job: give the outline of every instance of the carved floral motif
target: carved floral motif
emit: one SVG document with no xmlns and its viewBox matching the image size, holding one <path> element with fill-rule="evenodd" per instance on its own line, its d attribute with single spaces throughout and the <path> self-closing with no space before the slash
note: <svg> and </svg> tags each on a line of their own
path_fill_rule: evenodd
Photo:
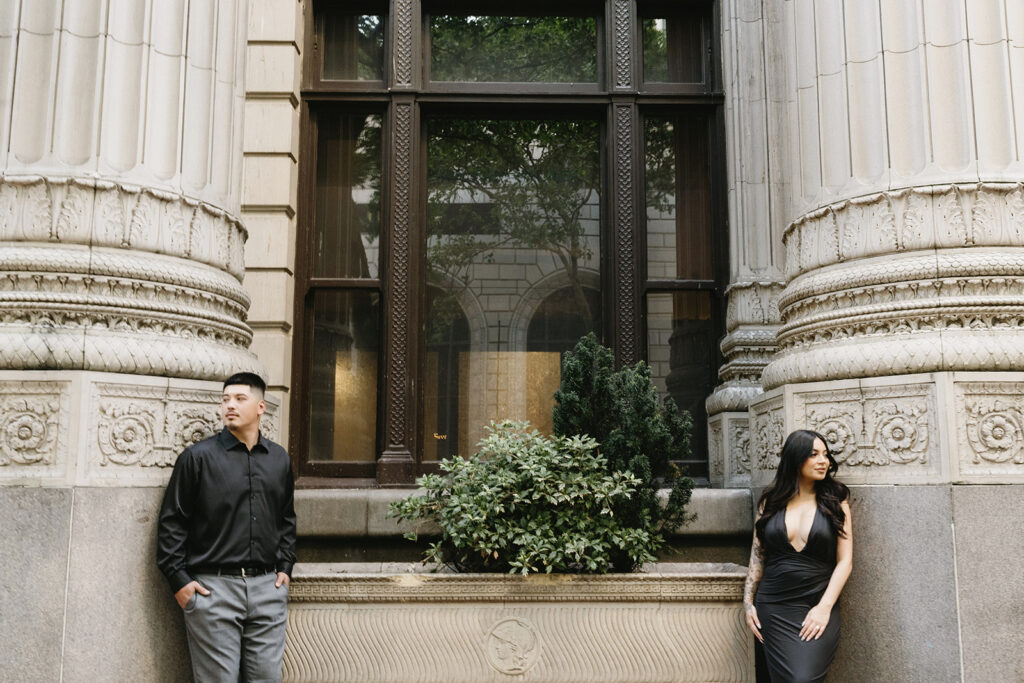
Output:
<svg viewBox="0 0 1024 683">
<path fill-rule="evenodd" d="M 1019 400 L 1012 400 L 1007 397 L 970 397 L 965 403 L 966 415 L 966 433 L 971 447 L 973 463 L 978 464 L 983 462 L 1024 464 L 1024 410 Z"/>
<path fill-rule="evenodd" d="M 56 444 L 58 436 L 58 422 L 60 403 L 57 398 L 49 396 L 35 396 L 29 397 L 4 397 L 0 404 L 0 465 L 19 464 L 17 465 L 53 464 L 56 454 Z"/>
<path fill-rule="evenodd" d="M 925 464 L 929 461 L 928 452 L 935 441 L 930 416 L 934 412 L 935 400 L 930 385 L 897 386 L 893 387 L 871 387 L 849 390 L 810 392 L 800 395 L 799 399 L 804 405 L 805 422 L 808 428 L 823 434 L 837 462 L 847 467 Z"/>
</svg>

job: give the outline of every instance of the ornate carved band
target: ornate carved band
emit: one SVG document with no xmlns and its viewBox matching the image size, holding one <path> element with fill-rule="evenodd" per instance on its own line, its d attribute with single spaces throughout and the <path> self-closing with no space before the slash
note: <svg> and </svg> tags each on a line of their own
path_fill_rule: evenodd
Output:
<svg viewBox="0 0 1024 683">
<path fill-rule="evenodd" d="M 241 282 L 244 272 L 244 243 L 248 235 L 239 220 L 218 208 L 182 195 L 102 180 L 29 176 L 7 176 L 0 179 L 0 242 L 31 242 L 90 245 L 161 253 L 203 263 L 228 272 Z"/>
<path fill-rule="evenodd" d="M 216 380 L 238 369 L 260 369 L 255 357 L 247 350 L 253 336 L 244 319 L 250 300 L 234 276 L 195 262 L 151 253 L 74 245 L 31 246 L 12 245 L 0 251 L 0 339 L 0 365 L 8 369 L 78 369 Z"/>
<path fill-rule="evenodd" d="M 778 333 L 779 354 L 762 375 L 766 390 L 786 383 L 950 370 L 1006 370 L 1024 367 L 1024 189 L 1018 184 L 978 184 L 920 188 L 874 195 L 827 207 L 795 222 L 785 236 L 791 280 L 780 298 L 782 325 Z"/>
<path fill-rule="evenodd" d="M 829 265 L 866 257 L 922 250 L 985 246 L 1024 246 L 1024 187 L 1019 183 L 976 183 L 919 187 L 864 196 L 823 207 L 796 220 L 787 229 L 783 239 L 786 249 L 787 279 Z"/>
</svg>

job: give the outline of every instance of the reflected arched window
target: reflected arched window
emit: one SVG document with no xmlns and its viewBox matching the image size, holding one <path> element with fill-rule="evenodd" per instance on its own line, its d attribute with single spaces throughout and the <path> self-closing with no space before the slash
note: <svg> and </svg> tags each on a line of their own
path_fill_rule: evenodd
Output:
<svg viewBox="0 0 1024 683">
<path fill-rule="evenodd" d="M 564 352 L 572 349 L 581 337 L 593 331 L 600 335 L 602 324 L 600 293 L 596 290 L 584 287 L 565 287 L 554 292 L 544 299 L 531 318 L 528 329 L 527 351 L 551 351 Z"/>
</svg>

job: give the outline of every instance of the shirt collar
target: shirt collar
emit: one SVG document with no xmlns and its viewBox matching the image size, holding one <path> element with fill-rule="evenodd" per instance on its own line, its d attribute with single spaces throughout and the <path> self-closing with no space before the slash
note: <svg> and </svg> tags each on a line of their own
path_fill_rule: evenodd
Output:
<svg viewBox="0 0 1024 683">
<path fill-rule="evenodd" d="M 244 446 L 230 431 L 227 427 L 224 427 L 218 437 L 225 450 L 230 450 L 238 446 Z M 252 450 L 260 447 L 265 451 L 269 452 L 269 440 L 259 431 L 257 443 Z"/>
</svg>

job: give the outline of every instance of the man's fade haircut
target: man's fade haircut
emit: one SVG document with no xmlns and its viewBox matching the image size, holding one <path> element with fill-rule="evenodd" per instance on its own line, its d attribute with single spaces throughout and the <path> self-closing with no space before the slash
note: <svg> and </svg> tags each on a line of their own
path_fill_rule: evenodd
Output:
<svg viewBox="0 0 1024 683">
<path fill-rule="evenodd" d="M 240 372 L 232 375 L 225 380 L 222 389 L 232 385 L 246 385 L 259 391 L 262 396 L 266 391 L 266 383 L 259 375 L 249 372 Z"/>
</svg>

